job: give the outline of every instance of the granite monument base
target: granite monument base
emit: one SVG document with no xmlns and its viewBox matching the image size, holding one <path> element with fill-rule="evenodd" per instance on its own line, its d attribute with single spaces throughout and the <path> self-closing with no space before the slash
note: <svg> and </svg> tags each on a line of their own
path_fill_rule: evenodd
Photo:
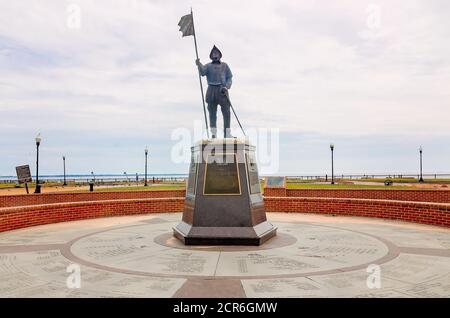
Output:
<svg viewBox="0 0 450 318">
<path fill-rule="evenodd" d="M 204 140 L 192 147 L 192 154 L 186 193 L 185 204 L 182 221 L 173 230 L 175 236 L 187 245 L 260 245 L 275 235 L 277 230 L 266 218 L 256 162 L 254 146 L 234 138 Z"/>
</svg>

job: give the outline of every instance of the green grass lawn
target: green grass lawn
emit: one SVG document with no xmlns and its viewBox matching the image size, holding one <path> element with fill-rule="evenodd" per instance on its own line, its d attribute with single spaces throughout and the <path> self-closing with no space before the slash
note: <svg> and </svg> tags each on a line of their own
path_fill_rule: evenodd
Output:
<svg viewBox="0 0 450 318">
<path fill-rule="evenodd" d="M 185 189 L 185 184 L 183 183 L 177 183 L 175 184 L 171 184 L 151 185 L 146 187 L 144 186 L 121 186 L 105 188 L 101 187 L 95 187 L 94 185 L 94 192 L 107 192 L 130 191 L 144 191 L 173 190 L 181 190 Z M 72 192 L 89 192 L 88 187 L 89 186 L 85 186 L 78 190 L 69 191 Z"/>
<path fill-rule="evenodd" d="M 400 186 L 370 185 L 348 184 L 333 184 L 335 185 L 327 184 L 321 184 L 299 183 L 287 183 L 287 188 L 290 189 L 399 189 L 403 190 L 407 189 L 411 189 L 410 187 Z"/>
<path fill-rule="evenodd" d="M 183 184 L 167 184 L 167 185 L 147 186 L 149 187 L 141 186 L 134 186 L 122 187 L 102 188 L 97 188 L 97 191 L 112 191 L 110 192 L 119 191 L 136 191 L 153 190 L 157 191 L 158 190 L 180 190 L 185 189 L 185 185 Z"/>
<path fill-rule="evenodd" d="M 6 183 L 0 183 L 0 189 L 6 189 L 15 188 L 15 185 L 14 184 Z"/>
<path fill-rule="evenodd" d="M 155 185 L 149 184 L 148 187 L 132 185 L 128 186 L 124 185 L 119 186 L 103 187 L 99 187 L 99 185 L 94 185 L 94 191 L 125 191 L 164 190 L 168 190 L 185 189 L 185 182 L 180 182 L 178 183 L 163 183 Z M 21 185 L 10 183 L 0 183 L 0 190 L 12 189 L 17 188 L 21 188 L 25 189 L 25 184 L 19 184 Z M 67 192 L 89 192 L 89 185 L 84 184 L 82 185 L 78 185 L 78 189 L 74 190 L 68 190 Z M 62 183 L 54 183 L 46 182 L 48 183 L 41 184 L 42 188 L 50 188 L 58 186 L 62 188 Z M 35 187 L 35 183 L 28 183 L 28 188 L 32 191 Z M 67 187 L 72 187 L 77 186 L 75 183 L 70 183 Z"/>
<path fill-rule="evenodd" d="M 25 189 L 25 184 L 7 183 L 0 183 L 0 189 L 6 189 L 21 188 Z M 61 183 L 53 182 L 47 182 L 40 185 L 43 187 L 50 187 L 59 186 L 63 185 Z M 28 189 L 35 188 L 35 184 L 33 181 L 32 183 L 28 183 Z"/>
<path fill-rule="evenodd" d="M 299 180 L 296 182 L 287 182 L 287 188 L 290 189 L 395 189 L 406 190 L 412 188 L 407 186 L 395 185 L 395 183 L 401 183 L 397 180 L 406 180 L 404 179 L 390 179 L 394 182 L 394 186 L 386 186 L 382 183 L 386 179 L 368 179 L 363 181 L 381 182 L 379 185 L 368 185 L 345 183 L 332 185 L 328 183 L 316 184 L 318 183 L 313 183 L 309 180 Z M 101 187 L 98 185 L 94 186 L 94 191 L 109 191 L 113 192 L 118 191 L 135 191 L 158 190 L 176 190 L 185 189 L 185 182 L 175 182 L 173 183 L 162 183 L 154 185 L 150 184 L 148 187 L 133 185 L 128 186 L 124 185 L 107 187 Z M 18 185 L 9 183 L 1 184 L 0 182 L 0 190 L 20 187 L 24 189 L 25 185 L 24 184 Z M 75 190 L 68 190 L 68 192 L 89 192 L 89 185 L 81 185 Z M 45 188 L 58 186 L 62 186 L 61 183 L 46 183 L 42 185 Z M 450 179 L 438 179 L 439 183 L 446 183 L 445 180 L 448 180 L 450 184 Z M 28 184 L 29 189 L 34 189 L 35 185 L 33 182 Z M 260 182 L 262 191 L 264 187 L 264 182 Z M 431 180 L 426 180 L 426 183 L 438 183 L 436 182 L 427 182 Z M 67 186 L 75 186 L 75 184 L 70 184 Z M 413 182 L 417 184 L 417 180 Z"/>
<path fill-rule="evenodd" d="M 368 185 L 346 184 L 337 184 L 333 185 L 329 184 L 321 184 L 299 183 L 288 183 L 287 186 L 288 189 L 403 189 L 410 189 L 409 187 L 401 186 Z M 145 186 L 131 186 L 104 188 L 94 187 L 94 192 L 96 191 L 100 192 L 101 191 L 113 192 L 120 191 L 128 191 L 167 190 L 180 190 L 185 189 L 185 184 L 183 183 L 181 184 L 165 184 L 161 185 L 144 187 Z M 84 186 L 84 189 L 76 190 L 73 192 L 87 192 L 88 188 Z"/>
<path fill-rule="evenodd" d="M 348 181 L 352 181 L 373 182 L 378 182 L 382 183 L 386 180 L 388 179 L 396 183 L 418 183 L 418 179 L 416 178 L 367 178 L 363 179 L 355 180 L 345 179 Z M 442 178 L 438 179 L 430 178 L 428 179 L 424 179 L 424 182 L 430 184 L 448 184 L 450 183 L 450 179 Z"/>
</svg>

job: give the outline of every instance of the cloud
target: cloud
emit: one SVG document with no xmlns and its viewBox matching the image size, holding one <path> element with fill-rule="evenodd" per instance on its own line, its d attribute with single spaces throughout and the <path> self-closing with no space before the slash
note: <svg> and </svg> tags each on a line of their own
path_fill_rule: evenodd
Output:
<svg viewBox="0 0 450 318">
<path fill-rule="evenodd" d="M 449 117 L 450 51 L 448 15 L 450 7 L 446 1 L 335 1 L 235 1 L 220 4 L 204 1 L 193 1 L 201 60 L 206 62 L 212 44 L 220 46 L 234 73 L 232 99 L 242 121 L 249 127 L 277 127 L 288 136 L 314 136 L 318 143 L 330 140 L 366 138 L 379 146 L 393 138 L 419 139 L 434 145 L 436 140 L 450 137 Z M 115 164 L 99 164 L 102 154 L 88 149 L 100 149 L 105 153 L 114 153 L 118 144 L 137 153 L 147 144 L 158 144 L 165 153 L 155 154 L 155 168 L 168 172 L 185 169 L 170 163 L 171 131 L 179 127 L 193 128 L 193 121 L 203 119 L 192 38 L 181 38 L 177 25 L 179 18 L 190 10 L 191 2 L 185 1 L 106 0 L 88 1 L 29 0 L 3 3 L 0 13 L 0 148 L 9 150 L 0 164 L 0 174 L 10 174 L 16 162 L 23 161 L 22 153 L 31 153 L 29 142 L 39 130 L 52 144 L 52 161 L 71 148 L 76 156 L 95 163 L 77 165 L 78 170 L 103 169 L 106 173 L 121 169 Z M 72 29 L 67 26 L 68 5 L 73 3 L 81 8 L 81 29 Z M 374 29 L 368 27 L 368 6 L 373 3 L 380 8 L 380 26 Z M 124 156 L 121 162 L 135 170 L 141 169 L 138 161 Z M 303 171 L 317 171 L 323 167 L 312 160 Z M 294 162 L 280 165 L 283 171 L 293 171 L 297 169 Z M 61 134 L 84 136 L 66 143 Z M 295 138 L 287 138 L 289 147 L 296 149 L 298 144 Z M 443 157 L 438 169 L 445 169 L 449 158 Z M 310 155 L 322 155 L 316 148 Z M 56 169 L 49 165 L 47 169 L 50 174 Z M 383 168 L 371 162 L 374 170 Z M 443 153 L 449 154 L 445 143 Z"/>
</svg>

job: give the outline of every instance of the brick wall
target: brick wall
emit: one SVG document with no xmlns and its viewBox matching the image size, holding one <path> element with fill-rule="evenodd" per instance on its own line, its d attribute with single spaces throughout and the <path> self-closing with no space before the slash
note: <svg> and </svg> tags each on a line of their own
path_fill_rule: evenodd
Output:
<svg viewBox="0 0 450 318">
<path fill-rule="evenodd" d="M 79 202 L 71 203 L 44 204 L 40 205 L 0 208 L 0 232 L 23 228 L 32 226 L 85 219 L 129 215 L 154 213 L 163 212 L 179 212 L 183 211 L 184 205 L 184 198 L 151 198 L 149 199 L 139 199 L 119 200 Z"/>
<path fill-rule="evenodd" d="M 353 216 L 383 218 L 450 227 L 450 204 L 447 196 L 450 191 L 430 190 L 345 190 L 338 189 L 322 190 L 307 189 L 294 190 L 287 189 L 287 196 L 270 196 L 266 194 L 264 199 L 266 212 L 287 212 L 331 214 Z M 8 196 L 1 201 L 5 206 L 0 207 L 0 232 L 32 226 L 61 222 L 103 217 L 168 212 L 182 212 L 184 207 L 184 190 L 168 190 L 164 191 L 100 192 L 88 193 L 62 193 L 31 195 Z M 331 196 L 352 196 L 374 196 L 370 199 L 352 198 L 336 198 Z M 307 197 L 312 195 L 328 195 L 328 197 Z M 432 200 L 441 200 L 445 203 L 430 202 Z M 383 196 L 389 200 L 378 199 Z M 296 197 L 292 195 L 301 195 L 304 197 Z M 429 202 L 414 202 L 428 200 Z M 284 192 L 275 192 L 279 195 Z M 397 196 L 393 192 L 397 192 Z"/>
<path fill-rule="evenodd" d="M 382 200 L 354 199 L 324 198 L 265 197 L 265 207 L 267 212 L 286 212 L 309 213 L 330 214 L 352 216 L 371 217 L 405 221 L 450 227 L 450 204 L 442 203 L 430 203 Z"/>
<path fill-rule="evenodd" d="M 21 206 L 45 204 L 69 202 L 83 202 L 90 201 L 109 200 L 130 199 L 153 198 L 178 197 L 185 197 L 185 189 L 181 190 L 158 190 L 136 191 L 119 191 L 115 192 L 107 191 L 101 192 L 101 191 L 77 193 L 57 193 L 13 195 L 0 196 L 0 208 L 5 207 Z"/>
<path fill-rule="evenodd" d="M 338 198 L 353 198 L 368 199 L 391 200 L 423 202 L 450 203 L 450 190 L 417 190 L 373 189 L 286 189 L 265 189 L 264 196 L 267 197 L 311 197 Z M 285 190 L 285 194 L 283 196 L 283 191 L 279 190 Z"/>
<path fill-rule="evenodd" d="M 285 188 L 264 188 L 264 196 L 277 197 L 286 197 L 287 195 L 287 189 Z"/>
</svg>

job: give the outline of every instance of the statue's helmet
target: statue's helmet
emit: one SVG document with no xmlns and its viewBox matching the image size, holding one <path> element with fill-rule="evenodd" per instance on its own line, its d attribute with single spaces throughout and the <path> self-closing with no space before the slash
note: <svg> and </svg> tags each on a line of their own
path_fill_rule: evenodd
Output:
<svg viewBox="0 0 450 318">
<path fill-rule="evenodd" d="M 212 61 L 213 59 L 213 52 L 217 52 L 219 55 L 219 61 L 222 57 L 222 54 L 220 50 L 214 45 L 211 51 L 209 56 Z"/>
</svg>

